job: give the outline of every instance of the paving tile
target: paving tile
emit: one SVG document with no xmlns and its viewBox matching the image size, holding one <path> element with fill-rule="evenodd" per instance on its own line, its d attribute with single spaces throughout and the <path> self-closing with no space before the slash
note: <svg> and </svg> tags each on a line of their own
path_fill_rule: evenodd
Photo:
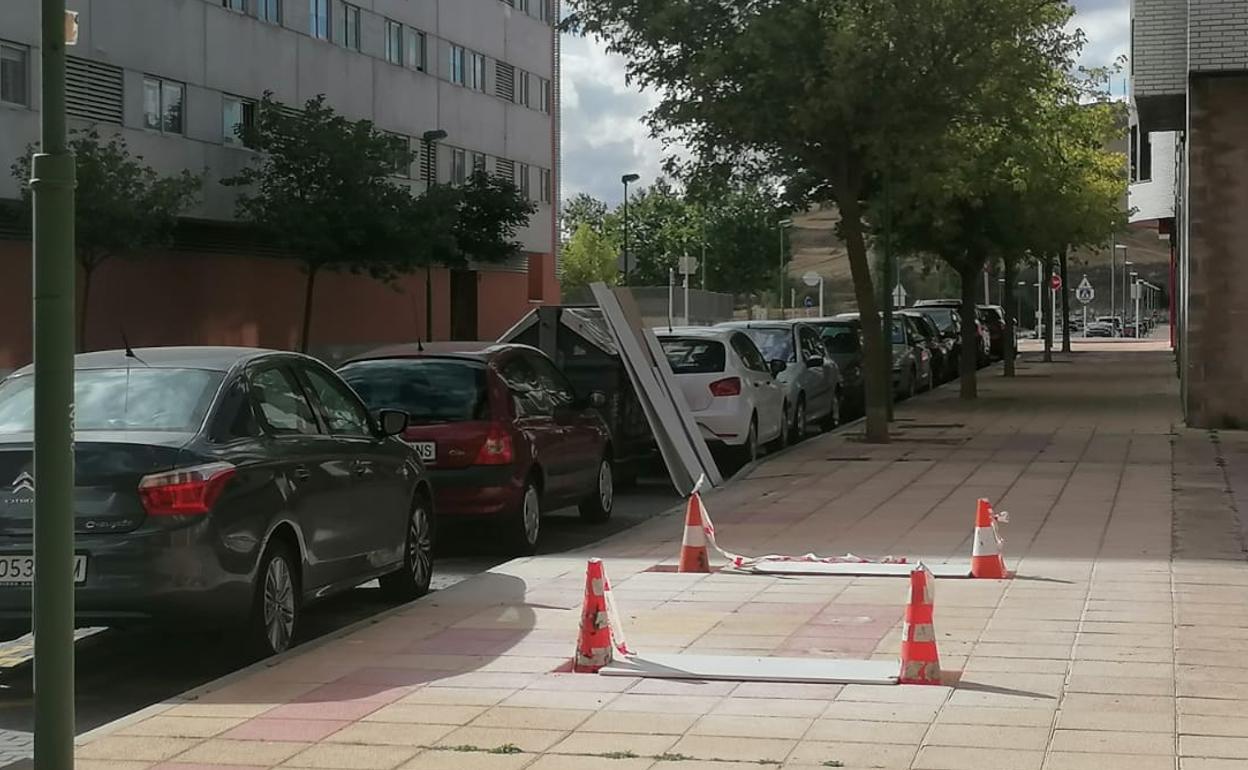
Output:
<svg viewBox="0 0 1248 770">
<path fill-rule="evenodd" d="M 161 714 L 127 726 L 118 731 L 119 735 L 154 736 L 196 738 L 206 738 L 220 734 L 242 723 L 245 719 L 238 717 L 201 717 L 173 716 Z"/>
<path fill-rule="evenodd" d="M 509 688 L 464 688 L 442 687 L 427 687 L 418 689 L 398 700 L 397 703 L 406 704 L 458 705 L 467 706 L 493 706 L 520 691 Z"/>
<path fill-rule="evenodd" d="M 782 763 L 797 744 L 796 740 L 710 736 L 684 736 L 670 749 L 671 753 L 688 755 L 700 759 L 730 759 L 759 762 L 763 760 L 773 760 Z"/>
<path fill-rule="evenodd" d="M 676 735 L 653 735 L 625 733 L 576 732 L 555 745 L 548 751 L 552 753 L 573 754 L 599 754 L 611 752 L 630 752 L 642 756 L 658 755 L 668 751 L 680 738 Z"/>
<path fill-rule="evenodd" d="M 790 755 L 788 764 L 792 766 L 812 765 L 827 767 L 826 762 L 840 762 L 845 767 L 859 767 L 886 768 L 890 770 L 903 770 L 910 767 L 916 750 L 913 746 L 900 745 L 811 741 L 801 741 Z M 679 768 L 673 766 L 672 770 L 684 770 L 683 766 Z"/>
<path fill-rule="evenodd" d="M 370 745 L 344 745 L 320 744 L 306 749 L 283 763 L 282 767 L 299 768 L 312 768 L 318 770 L 393 770 L 416 756 L 418 749 L 405 747 Z"/>
<path fill-rule="evenodd" d="M 536 756 L 532 754 L 488 754 L 480 752 L 463 752 L 427 750 L 401 766 L 401 770 L 519 770 L 535 760 Z"/>
<path fill-rule="evenodd" d="M 709 713 L 720 702 L 718 697 L 706 697 L 667 695 L 636 695 L 625 693 L 607 705 L 605 711 L 636 711 L 668 713 L 696 714 L 700 715 Z"/>
<path fill-rule="evenodd" d="M 1185 757 L 1202 757 L 1223 758 L 1244 760 L 1248 758 L 1248 738 L 1182 735 L 1179 738 L 1179 753 Z"/>
<path fill-rule="evenodd" d="M 802 740 L 811 741 L 840 741 L 862 743 L 901 744 L 918 746 L 928 728 L 927 723 L 908 723 L 829 719 L 821 719 L 815 721 Z"/>
<path fill-rule="evenodd" d="M 153 767 L 152 763 L 147 761 L 105 760 L 77 759 L 74 764 L 75 770 L 148 770 Z M 194 768 L 188 768 L 185 770 L 194 770 Z M 230 770 L 237 770 L 235 767 Z"/>
<path fill-rule="evenodd" d="M 429 723 L 455 725 L 466 725 L 487 711 L 487 706 L 468 706 L 420 704 L 400 702 L 382 707 L 362 717 L 362 721 L 399 722 L 406 723 Z"/>
<path fill-rule="evenodd" d="M 812 719 L 796 717 L 740 716 L 709 715 L 702 718 L 687 732 L 691 735 L 728 736 L 755 738 L 797 739 L 802 737 L 813 723 Z"/>
<path fill-rule="evenodd" d="M 1159 733 L 1151 732 L 1136 732 L 1101 730 L 1075 730 L 1059 729 L 1054 732 L 1050 748 L 1055 751 L 1088 752 L 1104 754 L 1140 754 L 1173 755 L 1175 748 L 1175 740 L 1172 732 Z"/>
<path fill-rule="evenodd" d="M 1201 758 L 1181 757 L 1179 760 L 1179 770 L 1242 770 L 1243 767 L 1242 760 L 1234 759 Z"/>
<path fill-rule="evenodd" d="M 1239 737 L 1248 738 L 1248 717 L 1232 716 L 1209 716 L 1185 714 L 1181 714 L 1178 719 L 1178 730 L 1180 734 L 1195 735 Z"/>
<path fill-rule="evenodd" d="M 912 766 L 916 770 L 1000 770 L 1005 767 L 1014 770 L 1040 770 L 1044 756 L 1043 751 L 1027 751 L 1000 749 L 933 746 L 926 746 L 920 750 Z"/>
<path fill-rule="evenodd" d="M 159 761 L 169 759 L 195 746 L 199 741 L 195 739 L 151 736 L 134 736 L 108 735 L 77 748 L 74 755 L 83 759 Z"/>
<path fill-rule="evenodd" d="M 938 746 L 989 747 L 1005 749 L 1044 750 L 1049 738 L 1049 726 L 1037 727 L 1022 727 L 995 725 L 984 725 L 936 724 L 922 741 L 926 745 Z"/>
<path fill-rule="evenodd" d="M 407 746 L 430 746 L 456 728 L 450 725 L 376 722 L 358 722 L 347 726 L 325 738 L 323 742 L 382 745 Z"/>
<path fill-rule="evenodd" d="M 519 708 L 498 706 L 485 712 L 471 722 L 470 726 L 529 729 L 572 730 L 593 715 L 592 711 L 580 710 L 537 708 Z"/>
<path fill-rule="evenodd" d="M 1051 727 L 1055 714 L 1050 710 L 1033 708 L 1019 709 L 1008 709 L 971 706 L 961 706 L 949 704 L 942 708 L 936 718 L 936 724 L 995 725 L 1025 727 Z"/>
<path fill-rule="evenodd" d="M 1175 760 L 1174 756 L 1125 754 L 1118 754 L 1110 758 L 1103 754 L 1060 752 L 1053 751 L 1047 755 L 1042 770 L 1119 770 L 1175 770 Z"/>
<path fill-rule="evenodd" d="M 466 746 L 473 746 L 483 749 L 493 749 L 510 744 L 518 747 L 524 752 L 538 753 L 548 749 L 568 734 L 564 731 L 482 727 L 467 726 L 459 728 L 442 737 L 436 745 L 445 747 Z"/>
<path fill-rule="evenodd" d="M 743 698 L 734 696 L 721 701 L 711 713 L 729 715 L 807 717 L 812 718 L 819 716 L 827 707 L 826 702 L 813 700 L 790 700 L 779 698 Z"/>
<path fill-rule="evenodd" d="M 344 721 L 271 719 L 261 718 L 247 721 L 222 735 L 223 738 L 235 740 L 259 740 L 297 742 L 316 742 L 350 724 Z"/>
<path fill-rule="evenodd" d="M 258 765 L 268 767 L 275 766 L 309 747 L 310 743 L 275 741 L 243 741 L 227 740 L 218 738 L 201 743 L 176 757 L 178 762 L 230 765 Z"/>
<path fill-rule="evenodd" d="M 532 764 L 527 766 L 529 770 L 647 770 L 655 766 L 655 760 L 647 758 L 616 758 L 556 755 L 546 755 L 539 758 Z"/>
</svg>

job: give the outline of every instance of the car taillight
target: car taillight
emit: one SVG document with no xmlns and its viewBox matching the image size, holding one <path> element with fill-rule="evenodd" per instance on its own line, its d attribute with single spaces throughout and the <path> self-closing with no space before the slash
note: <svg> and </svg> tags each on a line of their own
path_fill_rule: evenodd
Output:
<svg viewBox="0 0 1248 770">
<path fill-rule="evenodd" d="M 503 425 L 494 422 L 479 451 L 475 461 L 475 465 L 504 465 L 509 464 L 514 460 L 512 440 L 510 435 Z"/>
<path fill-rule="evenodd" d="M 730 377 L 713 382 L 708 386 L 713 397 L 724 397 L 739 396 L 741 393 L 741 380 L 736 377 Z"/>
<path fill-rule="evenodd" d="M 228 482 L 236 472 L 235 466 L 229 463 L 221 462 L 201 465 L 143 477 L 140 481 L 138 490 L 141 501 L 149 516 L 201 515 L 208 513 Z"/>
</svg>

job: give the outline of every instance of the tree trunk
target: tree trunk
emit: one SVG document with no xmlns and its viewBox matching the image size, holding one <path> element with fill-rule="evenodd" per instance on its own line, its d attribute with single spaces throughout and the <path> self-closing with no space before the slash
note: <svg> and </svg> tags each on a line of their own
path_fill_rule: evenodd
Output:
<svg viewBox="0 0 1248 770">
<path fill-rule="evenodd" d="M 982 265 L 982 260 L 972 262 L 959 271 L 961 286 L 961 299 L 960 316 L 962 328 L 962 345 L 960 365 L 960 397 L 965 400 L 973 400 L 977 398 L 977 374 L 979 341 L 976 320 L 976 280 L 979 274 L 979 268 L 975 265 Z"/>
<path fill-rule="evenodd" d="M 886 346 L 881 326 L 877 301 L 873 287 L 856 189 L 850 190 L 850 185 L 838 185 L 838 204 L 840 209 L 842 234 L 845 240 L 863 335 L 864 357 L 864 378 L 866 425 L 865 440 L 872 443 L 885 443 L 889 442 L 888 404 L 893 396 L 889 364 L 891 360 L 891 346 Z"/>
<path fill-rule="evenodd" d="M 1053 259 L 1051 254 L 1044 256 L 1044 268 L 1042 272 L 1042 280 L 1043 284 L 1041 288 L 1040 297 L 1044 339 L 1044 346 L 1043 361 L 1050 364 L 1053 360 L 1052 353 L 1054 328 L 1052 308 L 1053 304 L 1051 298 L 1051 277 L 1053 273 Z"/>
<path fill-rule="evenodd" d="M 305 289 L 305 298 L 304 311 L 300 341 L 300 352 L 307 353 L 310 339 L 310 331 L 313 307 L 315 283 L 319 267 L 307 266 L 307 279 Z"/>
<path fill-rule="evenodd" d="M 77 351 L 82 352 L 87 351 L 86 342 L 87 322 L 91 287 L 93 274 L 99 263 L 87 262 L 82 264 L 82 287 L 78 317 Z"/>
<path fill-rule="evenodd" d="M 1003 341 L 1004 371 L 1004 377 L 1016 377 L 1016 327 L 1018 320 L 1014 315 L 1016 304 L 1015 292 L 1016 288 L 1016 273 L 1014 260 L 1008 258 L 1004 260 L 1004 284 L 1003 307 L 1006 323 Z"/>
<path fill-rule="evenodd" d="M 1068 353 L 1072 352 L 1071 344 L 1070 323 L 1068 266 L 1068 256 L 1067 249 L 1063 248 L 1059 256 L 1060 275 L 1062 280 L 1062 287 L 1060 291 L 1061 314 L 1063 329 L 1062 353 Z"/>
</svg>

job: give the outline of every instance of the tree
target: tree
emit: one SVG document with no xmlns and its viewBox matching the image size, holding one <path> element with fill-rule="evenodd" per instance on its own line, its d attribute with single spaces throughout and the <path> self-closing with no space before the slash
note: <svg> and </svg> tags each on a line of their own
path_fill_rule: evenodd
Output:
<svg viewBox="0 0 1248 770">
<path fill-rule="evenodd" d="M 520 254 L 522 246 L 515 238 L 520 228 L 526 225 L 536 209 L 535 205 L 524 197 L 512 181 L 490 175 L 478 169 L 459 191 L 459 198 L 453 231 L 457 253 L 452 260 L 436 260 L 448 266 L 462 266 L 470 262 L 499 263 L 504 262 Z"/>
<path fill-rule="evenodd" d="M 582 192 L 574 195 L 562 204 L 560 213 L 561 229 L 564 240 L 568 241 L 573 238 L 582 224 L 586 224 L 600 233 L 605 233 L 609 209 L 606 203 Z"/>
<path fill-rule="evenodd" d="M 878 180 L 902 158 L 921 157 L 943 127 L 993 114 L 1010 95 L 987 92 L 983 84 L 991 78 L 1007 82 L 1017 73 L 1021 89 L 1033 64 L 1065 37 L 1066 4 L 1025 0 L 874 0 L 865 3 L 840 0 L 703 0 L 693 3 L 670 0 L 570 0 L 569 26 L 605 38 L 609 49 L 628 58 L 627 74 L 636 85 L 659 92 L 661 101 L 648 117 L 653 132 L 679 138 L 700 166 L 760 169 L 784 183 L 787 192 L 800 202 L 831 201 L 840 209 L 839 235 L 846 245 L 865 336 L 867 415 L 866 435 L 869 441 L 887 441 L 888 360 L 867 253 L 864 203 L 879 192 Z"/>
<path fill-rule="evenodd" d="M 786 267 L 791 258 L 792 238 L 785 238 L 783 256 L 779 255 L 780 241 L 778 223 L 789 216 L 790 212 L 774 189 L 763 183 L 744 183 L 696 191 L 694 220 L 699 230 L 692 235 L 705 244 L 706 263 L 700 267 L 707 272 L 706 289 L 737 294 L 750 294 L 776 288 L 782 261 Z"/>
<path fill-rule="evenodd" d="M 696 233 L 701 231 L 695 220 L 695 212 L 678 190 L 666 179 L 661 178 L 649 187 L 631 191 L 628 212 L 628 236 L 631 284 L 645 286 L 666 286 L 669 281 L 669 271 L 677 266 L 677 260 L 686 254 L 694 254 L 700 248 Z"/>
<path fill-rule="evenodd" d="M 103 141 L 95 128 L 72 132 L 69 144 L 76 164 L 75 214 L 75 255 L 81 274 L 77 335 L 79 350 L 84 349 L 92 281 L 95 271 L 108 259 L 118 256 L 129 256 L 171 245 L 178 216 L 195 203 L 202 179 L 188 171 L 163 177 L 146 164 L 142 156 L 131 155 L 123 138 L 115 135 Z M 12 164 L 12 173 L 20 182 L 22 201 L 28 212 L 32 203 L 30 187 L 32 147 Z"/>
<path fill-rule="evenodd" d="M 577 228 L 562 253 L 563 276 L 562 282 L 565 288 L 583 287 L 595 282 L 602 282 L 613 285 L 619 277 L 618 262 L 618 251 L 605 235 L 588 223 L 582 222 Z"/>
</svg>

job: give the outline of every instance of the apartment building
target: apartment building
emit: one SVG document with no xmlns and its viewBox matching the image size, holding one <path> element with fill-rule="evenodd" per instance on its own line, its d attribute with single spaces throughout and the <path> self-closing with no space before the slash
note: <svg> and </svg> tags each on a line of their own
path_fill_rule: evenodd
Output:
<svg viewBox="0 0 1248 770">
<path fill-rule="evenodd" d="M 236 126 L 253 120 L 255 102 L 267 91 L 291 107 L 323 93 L 333 109 L 411 142 L 419 157 L 409 168 L 396 168 L 396 179 L 419 194 L 430 181 L 460 183 L 477 167 L 513 180 L 538 208 L 522 233 L 523 256 L 506 265 L 434 273 L 433 330 L 425 329 L 424 275 L 410 277 L 392 289 L 352 276 L 333 276 L 317 290 L 312 341 L 347 348 L 408 339 L 491 338 L 536 303 L 558 299 L 555 264 L 558 187 L 558 0 L 74 0 L 68 6 L 79 13 L 80 39 L 69 51 L 67 105 L 71 126 L 123 134 L 131 150 L 164 174 L 189 169 L 205 176 L 202 198 L 180 230 L 175 252 L 166 258 L 106 262 L 93 286 L 91 348 L 110 344 L 109 324 L 125 323 L 129 337 L 153 343 L 200 342 L 291 345 L 303 305 L 297 264 L 263 255 L 238 235 L 232 189 L 218 184 L 248 163 L 253 153 L 237 140 Z M 38 2 L 17 0 L 0 4 L 0 166 L 6 168 L 39 134 Z M 0 244 L 0 328 L 28 330 L 29 270 L 29 243 L 11 231 Z M 7 330 L 0 339 L 0 357 L 20 358 L 29 347 Z M 0 199 L 18 196 L 17 180 L 0 173 Z M 434 145 L 420 139 L 433 130 L 447 133 Z"/>
<path fill-rule="evenodd" d="M 1248 5 L 1242 0 L 1133 0 L 1131 22 L 1131 90 L 1134 175 L 1131 196 L 1137 219 L 1155 221 L 1159 237 L 1169 241 L 1174 265 L 1172 287 L 1176 297 L 1177 344 L 1186 422 L 1197 427 L 1248 428 L 1248 338 L 1241 332 L 1248 320 L 1248 176 Z"/>
</svg>

